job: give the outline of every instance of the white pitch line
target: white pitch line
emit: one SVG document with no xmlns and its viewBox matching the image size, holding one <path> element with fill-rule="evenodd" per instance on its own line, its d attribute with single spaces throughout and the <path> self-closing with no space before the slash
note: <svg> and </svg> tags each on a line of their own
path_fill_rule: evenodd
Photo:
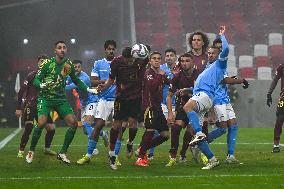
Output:
<svg viewBox="0 0 284 189">
<path fill-rule="evenodd" d="M 170 179 L 183 178 L 187 179 L 200 178 L 214 177 L 218 178 L 227 177 L 283 177 L 284 175 L 284 174 L 270 174 L 272 175 L 266 174 L 242 174 L 236 175 L 222 174 L 220 175 L 179 175 L 151 176 L 85 176 L 87 177 L 82 176 L 78 176 L 60 177 L 0 177 L 0 180 L 58 180 L 65 179 L 63 180 L 78 179 L 150 179 L 163 178 Z"/>
<path fill-rule="evenodd" d="M 2 149 L 12 138 L 13 140 L 13 137 L 17 135 L 21 130 L 21 128 L 19 128 L 14 131 L 8 136 L 0 142 L 0 149 Z"/>
</svg>

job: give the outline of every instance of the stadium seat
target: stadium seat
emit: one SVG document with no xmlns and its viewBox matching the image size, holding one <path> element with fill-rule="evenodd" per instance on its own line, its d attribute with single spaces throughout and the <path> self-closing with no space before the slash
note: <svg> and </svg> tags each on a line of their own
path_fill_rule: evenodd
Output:
<svg viewBox="0 0 284 189">
<path fill-rule="evenodd" d="M 235 56 L 235 46 L 233 44 L 229 44 L 229 56 Z"/>
<path fill-rule="evenodd" d="M 228 59 L 228 67 L 237 67 L 236 62 L 236 57 L 235 56 L 231 56 L 231 54 L 229 54 Z"/>
<path fill-rule="evenodd" d="M 186 50 L 187 52 L 191 50 L 190 45 L 189 47 L 188 39 L 191 33 L 186 33 L 185 38 Z"/>
<path fill-rule="evenodd" d="M 239 57 L 239 68 L 249 67 L 253 67 L 253 57 L 248 55 L 242 55 L 240 56 Z"/>
<path fill-rule="evenodd" d="M 270 67 L 258 67 L 257 70 L 257 79 L 260 80 L 270 80 L 272 79 L 271 74 L 272 72 L 272 68 Z"/>
<path fill-rule="evenodd" d="M 238 68 L 236 67 L 228 67 L 227 69 L 228 75 L 229 77 L 233 76 L 237 76 L 238 74 Z"/>
<path fill-rule="evenodd" d="M 255 64 L 257 68 L 260 67 L 269 67 L 270 66 L 269 61 L 269 57 L 267 56 L 259 56 L 255 57 Z"/>
<path fill-rule="evenodd" d="M 254 80 L 255 78 L 255 71 L 253 67 L 242 67 L 244 68 L 240 68 L 239 71 L 239 75 L 242 79 L 243 78 L 251 80 Z"/>
<path fill-rule="evenodd" d="M 283 63 L 284 61 L 284 45 L 273 45 L 269 47 L 270 54 L 271 58 L 271 61 L 273 65 L 277 65 Z"/>
<path fill-rule="evenodd" d="M 282 34 L 280 33 L 269 33 L 268 40 L 268 42 L 269 46 L 274 45 L 282 45 Z"/>
<path fill-rule="evenodd" d="M 255 44 L 254 47 L 254 57 L 261 56 L 268 56 L 268 46 L 264 44 Z"/>
<path fill-rule="evenodd" d="M 209 39 L 209 44 L 212 45 L 214 40 L 216 39 L 217 35 L 214 33 L 206 33 Z"/>
</svg>

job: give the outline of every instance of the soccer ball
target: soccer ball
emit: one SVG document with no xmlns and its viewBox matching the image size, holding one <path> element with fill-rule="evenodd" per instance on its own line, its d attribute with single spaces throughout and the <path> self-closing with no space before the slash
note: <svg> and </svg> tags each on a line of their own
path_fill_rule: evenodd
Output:
<svg viewBox="0 0 284 189">
<path fill-rule="evenodd" d="M 147 58 L 149 54 L 149 52 L 146 46 L 142 44 L 136 44 L 132 47 L 131 52 L 132 57 L 136 58 L 143 59 Z"/>
</svg>

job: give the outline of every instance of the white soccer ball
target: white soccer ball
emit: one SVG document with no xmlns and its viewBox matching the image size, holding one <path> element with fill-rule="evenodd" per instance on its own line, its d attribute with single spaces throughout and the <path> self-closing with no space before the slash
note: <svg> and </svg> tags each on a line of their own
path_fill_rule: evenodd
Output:
<svg viewBox="0 0 284 189">
<path fill-rule="evenodd" d="M 142 44 L 136 44 L 132 47 L 131 52 L 132 57 L 136 58 L 143 59 L 147 58 L 149 54 L 149 52 L 146 46 Z"/>
</svg>

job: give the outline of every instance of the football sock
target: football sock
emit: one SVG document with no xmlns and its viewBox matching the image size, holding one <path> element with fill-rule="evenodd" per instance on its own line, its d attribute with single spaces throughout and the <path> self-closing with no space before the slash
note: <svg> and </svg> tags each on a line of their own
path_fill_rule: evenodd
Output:
<svg viewBox="0 0 284 189">
<path fill-rule="evenodd" d="M 66 153 L 68 148 L 72 141 L 76 132 L 77 128 L 76 126 L 70 126 L 72 127 L 68 128 L 67 133 L 66 131 L 64 142 L 62 147 L 60 151 L 60 153 Z"/>
<path fill-rule="evenodd" d="M 36 125 L 34 129 L 31 143 L 30 150 L 31 151 L 35 151 L 36 146 L 41 135 L 43 128 L 40 128 Z"/>
<path fill-rule="evenodd" d="M 55 129 L 53 129 L 51 130 L 46 132 L 45 139 L 45 148 L 50 148 L 51 144 L 52 141 L 55 134 Z"/>
<path fill-rule="evenodd" d="M 87 154 L 90 158 L 92 154 L 94 149 L 96 148 L 97 143 L 98 142 L 92 139 L 88 139 L 88 143 Z"/>
<path fill-rule="evenodd" d="M 121 140 L 117 139 L 116 143 L 115 144 L 115 149 L 114 149 L 116 157 L 119 153 L 121 148 Z"/>
<path fill-rule="evenodd" d="M 154 154 L 155 148 L 150 148 L 149 151 L 149 155 L 154 156 Z M 154 138 L 160 135 L 158 131 L 156 129 L 154 132 Z"/>
<path fill-rule="evenodd" d="M 133 128 L 129 128 L 129 137 L 128 142 L 131 143 L 132 143 L 137 133 L 138 129 L 137 127 Z"/>
<path fill-rule="evenodd" d="M 24 151 L 26 145 L 29 139 L 29 137 L 32 131 L 33 127 L 34 127 L 32 123 L 27 123 L 25 126 L 24 132 L 21 138 L 20 147 L 18 148 L 22 151 Z"/>
<path fill-rule="evenodd" d="M 209 147 L 208 143 L 204 140 L 203 140 L 199 142 L 198 141 L 198 146 L 202 153 L 209 159 L 210 159 L 214 156 L 212 152 Z"/>
<path fill-rule="evenodd" d="M 148 131 L 146 130 L 143 135 L 142 138 L 142 140 L 140 144 L 141 144 L 139 152 L 139 157 L 142 158 L 143 158 L 146 153 L 146 151 L 150 148 L 152 140 L 154 135 L 154 131 Z"/>
<path fill-rule="evenodd" d="M 110 133 L 110 151 L 114 151 L 116 141 L 117 141 L 119 130 L 115 130 L 114 128 L 111 128 Z"/>
<path fill-rule="evenodd" d="M 280 137 L 282 132 L 282 128 L 283 122 L 281 119 L 277 119 L 274 127 L 274 144 L 278 145 L 280 142 Z"/>
<path fill-rule="evenodd" d="M 228 155 L 234 155 L 234 152 L 236 143 L 236 139 L 237 135 L 238 127 L 237 125 L 232 125 L 228 127 L 228 131 L 229 135 L 227 136 L 228 138 Z"/>
<path fill-rule="evenodd" d="M 190 111 L 192 112 L 187 112 L 187 116 L 189 120 L 190 120 L 192 124 L 191 124 L 193 128 L 196 133 L 199 132 L 201 132 L 201 126 L 200 128 L 199 118 L 196 112 L 194 111 Z"/>
<path fill-rule="evenodd" d="M 202 130 L 203 133 L 207 136 L 208 136 L 208 121 L 203 121 Z"/>
<path fill-rule="evenodd" d="M 186 156 L 186 152 L 189 146 L 189 143 L 192 139 L 192 134 L 190 132 L 186 131 L 185 131 L 183 139 L 183 143 L 182 148 L 180 152 L 181 157 L 185 157 Z"/>
<path fill-rule="evenodd" d="M 165 137 L 161 135 L 158 136 L 153 138 L 152 136 L 152 140 L 150 148 L 156 147 L 157 146 L 168 140 L 168 137 Z"/>
<path fill-rule="evenodd" d="M 221 127 L 214 129 L 214 130 L 209 133 L 208 132 L 207 139 L 208 143 L 214 142 L 213 141 L 221 136 L 226 133 L 227 129 L 226 128 L 222 128 Z"/>
<path fill-rule="evenodd" d="M 87 122 L 83 122 L 83 126 L 85 129 L 89 138 L 91 138 L 92 130 L 93 132 L 93 127 Z"/>
<path fill-rule="evenodd" d="M 171 126 L 171 148 L 169 152 L 171 157 L 172 158 L 176 158 L 176 156 L 179 144 L 179 138 L 182 127 L 176 124 L 173 126 Z"/>
</svg>

